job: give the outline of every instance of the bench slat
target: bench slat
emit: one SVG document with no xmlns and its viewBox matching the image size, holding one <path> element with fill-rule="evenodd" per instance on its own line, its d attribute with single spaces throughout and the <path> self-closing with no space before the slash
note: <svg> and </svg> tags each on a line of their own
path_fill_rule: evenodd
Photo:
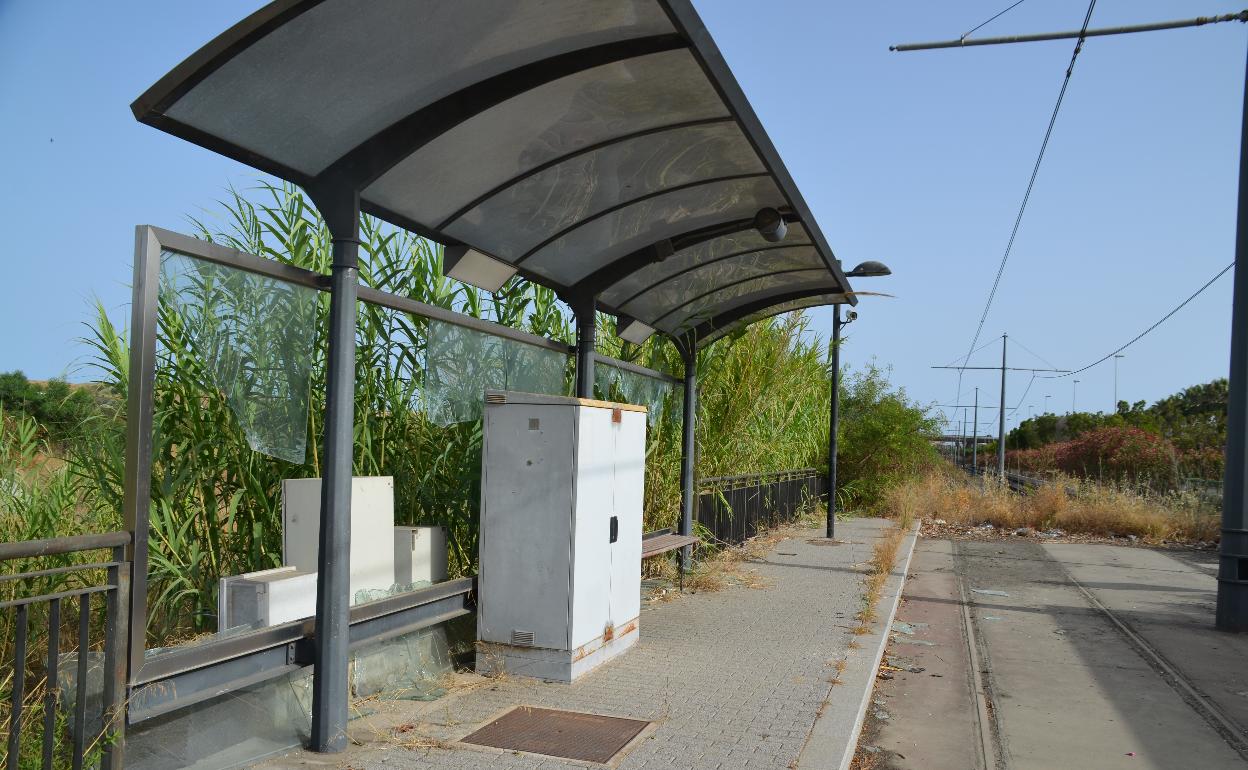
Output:
<svg viewBox="0 0 1248 770">
<path fill-rule="evenodd" d="M 654 556 L 698 543 L 698 537 L 667 533 L 643 537 L 642 552 L 642 559 Z"/>
</svg>

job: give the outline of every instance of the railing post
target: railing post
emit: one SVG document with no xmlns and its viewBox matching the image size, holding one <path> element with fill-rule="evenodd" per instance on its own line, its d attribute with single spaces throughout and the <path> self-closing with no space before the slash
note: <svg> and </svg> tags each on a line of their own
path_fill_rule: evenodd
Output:
<svg viewBox="0 0 1248 770">
<path fill-rule="evenodd" d="M 18 770 L 23 704 L 24 706 L 25 664 L 27 641 L 28 613 L 27 606 L 23 604 L 15 607 L 15 640 L 13 664 L 14 670 L 11 688 L 10 723 L 7 751 L 8 756 L 6 766 L 7 770 Z"/>
<path fill-rule="evenodd" d="M 124 561 L 125 553 L 124 546 L 113 549 L 113 564 L 107 571 L 109 583 L 115 587 L 106 592 L 106 618 L 102 704 L 103 739 L 104 743 L 101 770 L 122 770 L 124 762 L 126 712 L 125 700 L 127 663 L 125 637 L 128 626 L 127 600 L 129 595 L 129 564 Z"/>
</svg>

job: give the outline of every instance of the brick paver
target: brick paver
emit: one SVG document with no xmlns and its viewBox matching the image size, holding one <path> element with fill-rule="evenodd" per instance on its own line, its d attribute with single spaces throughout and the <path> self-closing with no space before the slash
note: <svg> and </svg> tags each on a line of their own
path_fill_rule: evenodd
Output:
<svg viewBox="0 0 1248 770">
<path fill-rule="evenodd" d="M 734 586 L 718 592 L 689 594 L 643 605 L 639 645 L 570 686 L 514 677 L 484 682 L 431 703 L 401 703 L 352 723 L 351 736 L 360 744 L 332 758 L 302 753 L 264 764 L 265 770 L 322 765 L 356 768 L 499 768 L 526 770 L 584 765 L 566 760 L 472 748 L 455 742 L 512 706 L 524 704 L 651 720 L 657 724 L 617 764 L 622 770 L 664 768 L 792 768 L 826 699 L 862 696 L 833 687 L 835 660 L 845 657 L 861 595 L 861 575 L 875 536 L 888 523 L 862 518 L 837 525 L 845 545 L 817 545 L 818 530 L 790 530 L 765 559 L 742 567 L 755 570 L 767 587 Z"/>
</svg>

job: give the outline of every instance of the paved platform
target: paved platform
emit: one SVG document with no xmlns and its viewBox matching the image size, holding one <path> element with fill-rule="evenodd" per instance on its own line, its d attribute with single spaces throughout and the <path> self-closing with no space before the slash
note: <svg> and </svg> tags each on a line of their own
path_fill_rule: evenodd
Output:
<svg viewBox="0 0 1248 770">
<path fill-rule="evenodd" d="M 344 754 L 329 756 L 300 752 L 259 765 L 267 770 L 308 767 L 393 768 L 553 768 L 585 765 L 568 760 L 470 747 L 456 742 L 517 704 L 574 710 L 655 722 L 614 765 L 623 768 L 686 768 L 704 770 L 742 768 L 841 767 L 856 734 L 855 721 L 874 676 L 876 636 L 856 637 L 850 633 L 862 596 L 862 575 L 876 538 L 890 524 L 882 519 L 860 519 L 838 524 L 839 545 L 828 545 L 817 530 L 789 530 L 763 559 L 741 564 L 742 583 L 717 592 L 691 593 L 643 605 L 639 646 L 570 686 L 514 677 L 489 680 L 464 673 L 449 696 L 430 703 L 392 702 L 350 724 L 351 748 Z M 898 569 L 885 592 L 886 599 L 899 593 L 904 570 Z M 877 631 L 887 622 L 891 606 L 882 606 Z M 908 557 L 913 538 L 900 551 L 902 565 Z"/>
<path fill-rule="evenodd" d="M 1248 635 L 1221 633 L 1212 628 L 1216 584 L 1210 567 L 1215 555 L 1110 545 L 1057 544 L 1022 538 L 1000 541 L 923 540 L 918 547 L 888 654 L 898 670 L 879 686 L 876 697 L 886 718 L 869 718 L 858 757 L 859 767 L 931 770 L 992 767 L 1027 768 L 1248 768 Z"/>
</svg>

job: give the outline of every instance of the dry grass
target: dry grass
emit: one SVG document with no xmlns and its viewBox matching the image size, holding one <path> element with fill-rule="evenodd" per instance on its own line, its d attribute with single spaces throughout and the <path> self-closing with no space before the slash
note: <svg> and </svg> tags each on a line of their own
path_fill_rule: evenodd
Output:
<svg viewBox="0 0 1248 770">
<path fill-rule="evenodd" d="M 896 520 L 874 545 L 864 581 L 864 594 L 862 598 L 862 606 L 856 616 L 858 624 L 850 630 L 854 635 L 865 635 L 871 631 L 870 625 L 876 618 L 876 609 L 884 587 L 895 565 L 899 548 L 915 520 L 914 511 L 907 509 L 900 509 L 895 512 Z"/>
<path fill-rule="evenodd" d="M 1147 543 L 1160 543 L 1168 541 L 1207 542 L 1217 540 L 1220 524 L 1219 514 L 1190 495 L 1141 493 L 1074 479 L 1062 479 L 1019 496 L 988 479 L 983 483 L 953 474 L 934 473 L 896 485 L 886 496 L 884 506 L 891 515 L 943 520 L 949 523 L 970 526 L 988 524 L 1005 529 L 1030 528 L 1041 531 L 1055 529 L 1074 534 L 1123 537 L 1133 535 Z"/>
</svg>

